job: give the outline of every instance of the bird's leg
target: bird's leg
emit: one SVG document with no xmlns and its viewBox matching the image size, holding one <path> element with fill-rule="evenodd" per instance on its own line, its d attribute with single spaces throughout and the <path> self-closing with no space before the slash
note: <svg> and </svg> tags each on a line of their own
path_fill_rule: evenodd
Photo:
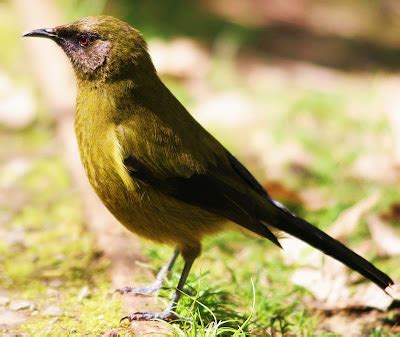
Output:
<svg viewBox="0 0 400 337">
<path fill-rule="evenodd" d="M 179 255 L 179 251 L 180 250 L 176 249 L 173 254 L 169 261 L 164 265 L 158 273 L 155 280 L 151 284 L 147 286 L 141 287 L 125 287 L 117 290 L 122 294 L 150 295 L 157 293 L 162 287 L 166 278 L 171 271 Z"/>
<path fill-rule="evenodd" d="M 130 322 L 135 321 L 142 321 L 160 319 L 165 321 L 169 321 L 174 320 L 179 318 L 175 313 L 177 306 L 179 300 L 183 292 L 183 288 L 188 276 L 194 261 L 194 257 L 189 259 L 185 259 L 185 264 L 177 287 L 174 295 L 170 303 L 165 311 L 160 313 L 138 312 L 132 314 L 121 319 L 121 321 L 126 319 L 130 321 Z"/>
</svg>

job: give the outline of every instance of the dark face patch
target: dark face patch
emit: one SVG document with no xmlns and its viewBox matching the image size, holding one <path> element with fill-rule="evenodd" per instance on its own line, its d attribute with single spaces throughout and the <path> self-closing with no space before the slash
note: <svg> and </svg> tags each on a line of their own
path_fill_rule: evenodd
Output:
<svg viewBox="0 0 400 337">
<path fill-rule="evenodd" d="M 67 55 L 72 64 L 79 84 L 82 81 L 114 81 L 129 78 L 134 79 L 138 85 L 147 81 L 150 75 L 155 75 L 156 73 L 150 57 L 147 51 L 147 45 L 139 31 L 131 27 L 125 22 L 119 20 L 109 16 L 90 16 L 82 18 L 75 22 L 39 32 L 33 32 L 30 36 L 33 34 L 39 34 L 43 37 L 49 37 L 59 45 Z"/>
<path fill-rule="evenodd" d="M 73 31 L 64 30 L 59 32 L 59 38 L 57 42 L 62 48 L 69 58 L 73 66 L 77 76 L 95 77 L 96 71 L 97 70 L 106 63 L 107 56 L 109 55 L 111 48 L 111 42 L 103 40 L 97 35 L 90 33 L 73 32 Z"/>
</svg>

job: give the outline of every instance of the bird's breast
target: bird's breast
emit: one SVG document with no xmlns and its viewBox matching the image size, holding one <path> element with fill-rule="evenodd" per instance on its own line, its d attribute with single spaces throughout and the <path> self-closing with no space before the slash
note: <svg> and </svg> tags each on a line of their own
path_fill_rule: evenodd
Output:
<svg viewBox="0 0 400 337">
<path fill-rule="evenodd" d="M 115 135 L 115 129 L 113 124 L 101 119 L 96 119 L 96 113 L 89 116 L 83 116 L 77 111 L 75 122 L 75 128 L 79 149 L 81 159 L 87 175 L 90 182 L 95 191 L 107 207 L 114 212 L 114 208 L 122 208 L 118 204 L 121 199 L 128 197 L 131 203 L 135 198 L 135 184 L 130 177 L 124 165 L 119 146 L 118 141 Z"/>
</svg>

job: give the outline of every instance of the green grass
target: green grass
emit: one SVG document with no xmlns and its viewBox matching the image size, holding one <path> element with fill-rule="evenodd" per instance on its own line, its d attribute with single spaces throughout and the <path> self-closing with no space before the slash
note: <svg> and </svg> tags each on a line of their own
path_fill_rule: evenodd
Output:
<svg viewBox="0 0 400 337">
<path fill-rule="evenodd" d="M 180 304 L 178 314 L 191 320 L 180 322 L 178 331 L 185 336 L 194 336 L 198 333 L 203 336 L 232 336 L 232 331 L 236 331 L 236 336 L 254 335 L 265 336 L 267 331 L 281 333 L 292 332 L 302 336 L 304 331 L 311 331 L 315 329 L 316 322 L 311 316 L 306 314 L 304 305 L 300 302 L 304 292 L 289 285 L 288 280 L 291 270 L 280 262 L 279 252 L 264 240 L 255 240 L 236 233 L 228 233 L 207 242 L 203 256 L 196 262 L 186 289 L 188 296 L 184 296 Z M 177 266 L 169 283 L 170 289 L 161 294 L 169 298 L 178 279 L 181 266 Z M 148 253 L 154 262 L 160 254 L 164 256 L 168 254 L 168 250 L 164 248 L 151 248 Z M 205 334 L 209 330 L 215 332 Z"/>
<path fill-rule="evenodd" d="M 27 322 L 18 330 L 30 333 L 33 336 L 55 336 L 92 334 L 97 336 L 110 326 L 115 326 L 123 313 L 119 298 L 111 295 L 110 281 L 108 273 L 108 263 L 95 248 L 93 236 L 84 229 L 81 217 L 81 208 L 77 191 L 72 189 L 64 163 L 59 154 L 41 159 L 34 159 L 29 170 L 13 187 L 13 193 L 23 193 L 24 205 L 14 205 L 17 210 L 9 221 L 1 226 L 5 233 L 14 231 L 18 228 L 23 231 L 23 242 L 14 244 L 6 241 L 0 241 L 1 270 L 0 281 L 0 288 L 8 294 L 11 299 L 29 299 L 35 303 L 39 312 L 37 316 L 30 316 Z M 9 136 L 10 144 L 20 144 L 13 150 L 17 151 L 25 148 L 24 143 L 30 143 L 31 133 Z M 65 312 L 56 323 L 52 323 L 54 317 L 43 316 L 42 311 L 51 304 L 58 306 Z M 90 297 L 78 301 L 78 294 L 83 287 L 90 288 Z M 14 209 L 3 209 L 4 212 L 12 212 Z"/>
</svg>

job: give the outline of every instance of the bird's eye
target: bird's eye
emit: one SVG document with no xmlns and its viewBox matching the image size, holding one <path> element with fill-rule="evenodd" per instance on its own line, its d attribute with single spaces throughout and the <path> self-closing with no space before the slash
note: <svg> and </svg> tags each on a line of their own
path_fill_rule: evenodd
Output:
<svg viewBox="0 0 400 337">
<path fill-rule="evenodd" d="M 89 44 L 90 40 L 89 36 L 85 35 L 83 35 L 79 37 L 79 42 L 80 46 L 85 47 Z"/>
</svg>

